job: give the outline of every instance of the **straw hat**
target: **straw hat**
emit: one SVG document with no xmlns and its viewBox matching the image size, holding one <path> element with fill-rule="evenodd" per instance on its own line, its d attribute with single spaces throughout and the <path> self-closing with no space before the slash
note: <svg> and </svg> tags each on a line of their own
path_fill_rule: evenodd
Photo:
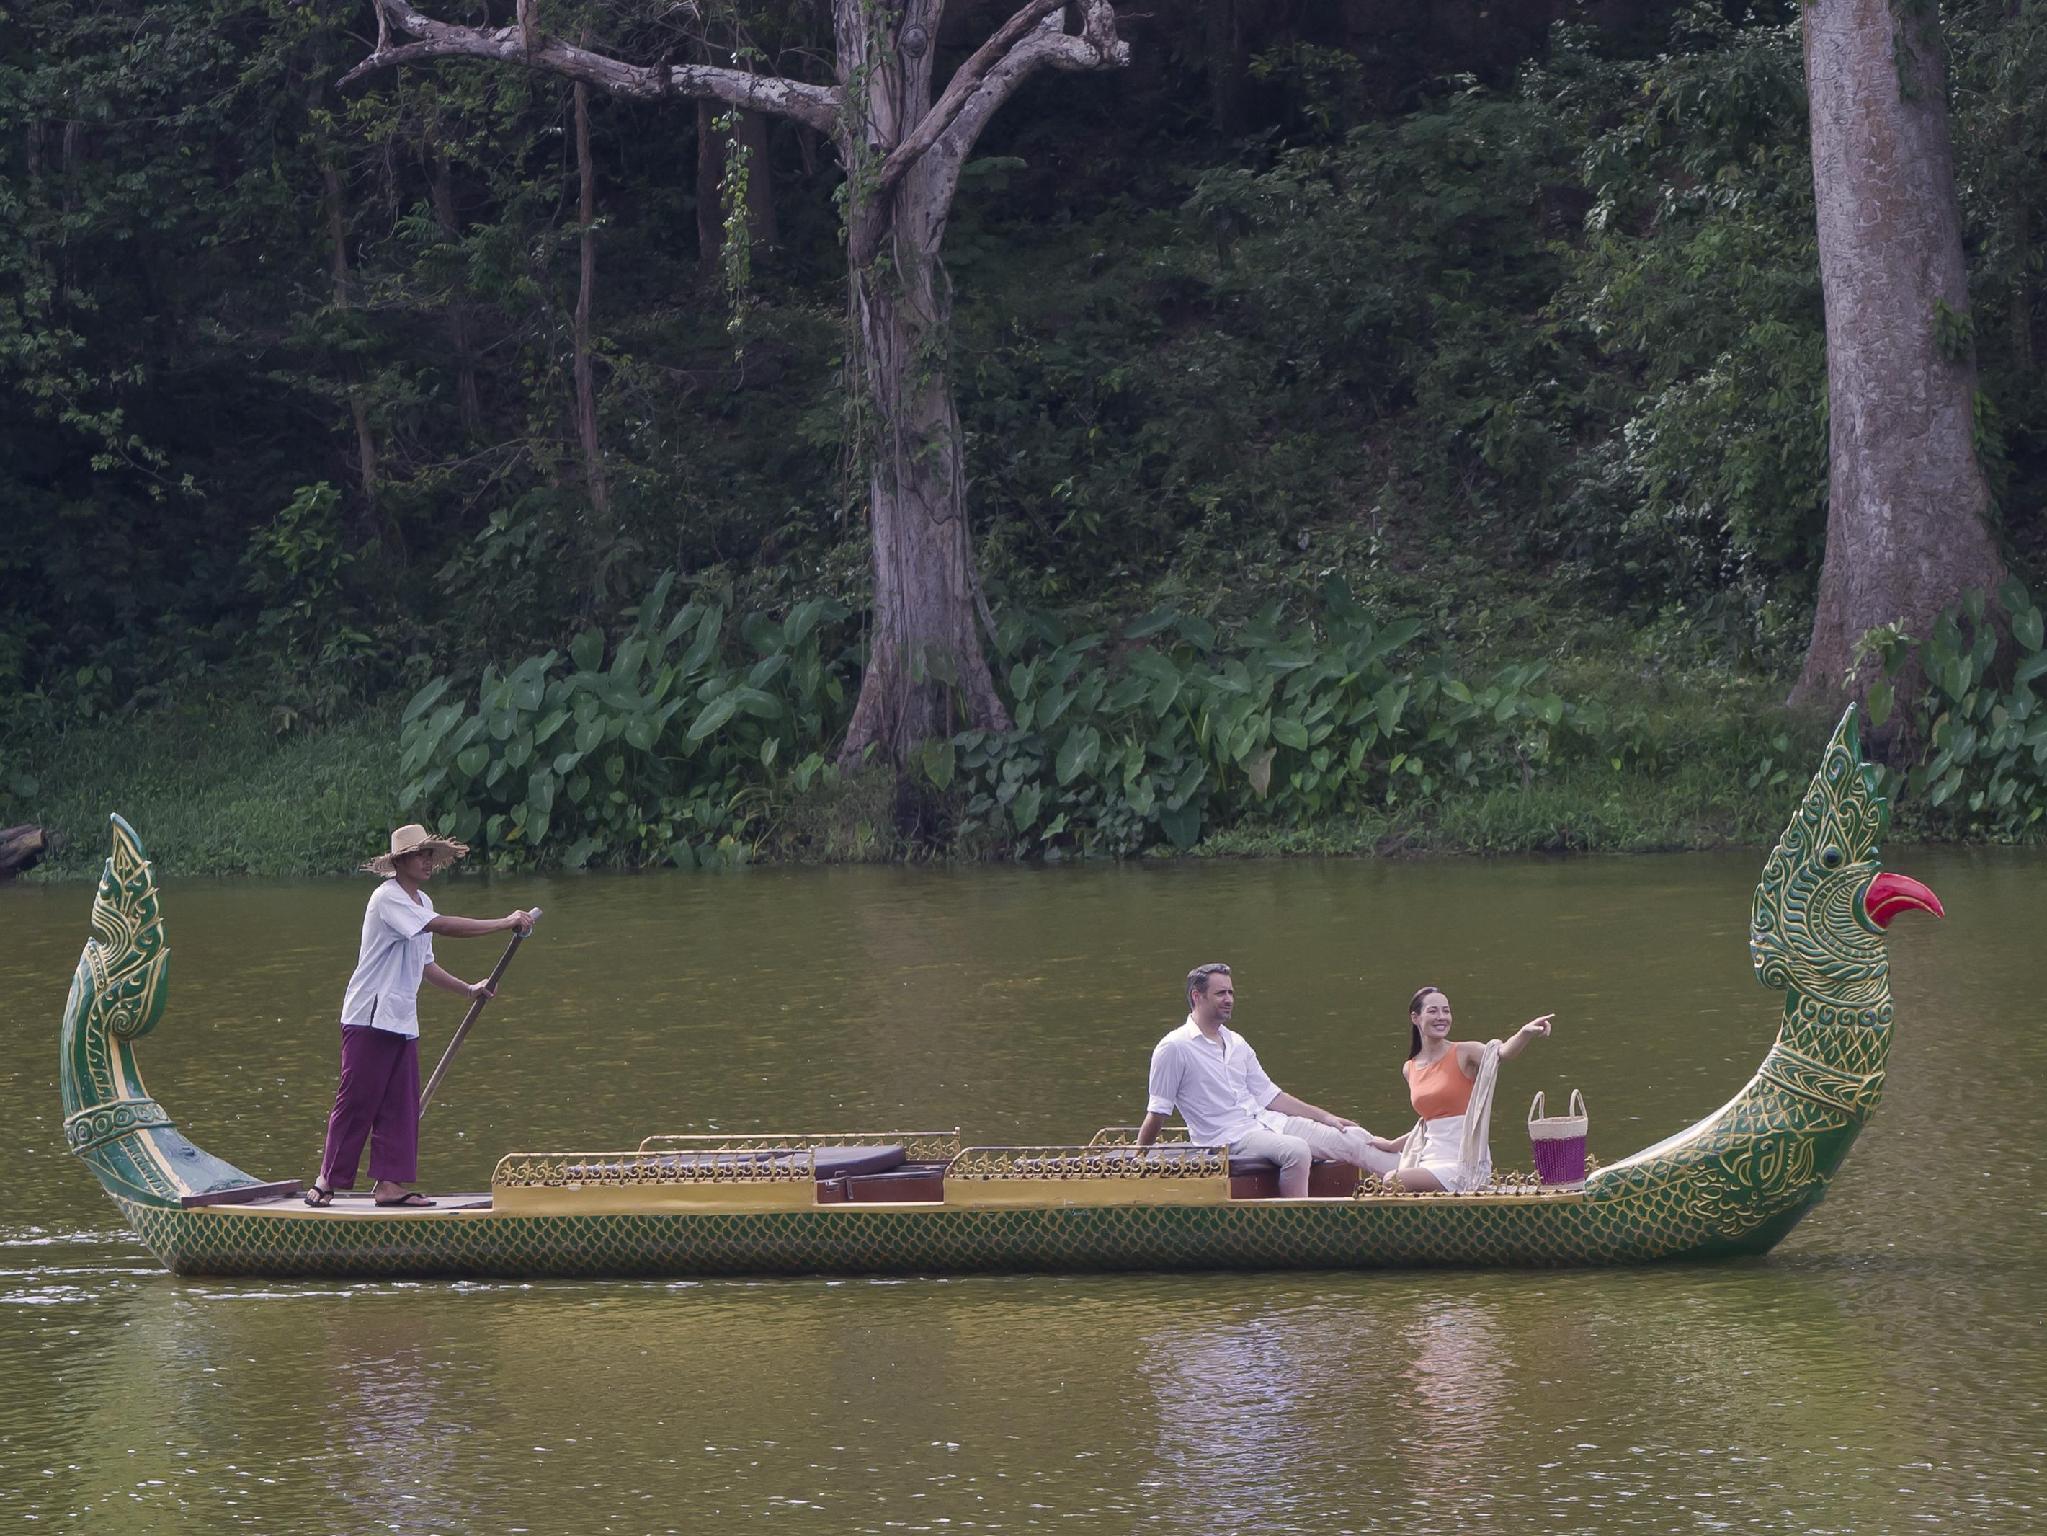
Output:
<svg viewBox="0 0 2047 1536">
<path fill-rule="evenodd" d="M 438 870 L 451 864 L 468 853 L 468 847 L 459 841 L 429 833 L 422 825 L 409 824 L 396 829 L 391 835 L 389 853 L 371 859 L 360 868 L 389 878 L 395 875 L 394 861 L 399 857 L 424 850 L 430 850 L 434 856 L 433 869 Z"/>
</svg>

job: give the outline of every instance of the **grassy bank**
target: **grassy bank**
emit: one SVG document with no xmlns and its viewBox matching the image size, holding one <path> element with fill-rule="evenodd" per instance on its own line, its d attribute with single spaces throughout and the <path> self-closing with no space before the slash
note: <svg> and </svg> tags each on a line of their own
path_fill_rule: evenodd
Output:
<svg viewBox="0 0 2047 1536">
<path fill-rule="evenodd" d="M 35 821 L 62 836 L 65 846 L 30 879 L 91 878 L 105 855 L 105 815 L 117 810 L 139 828 L 160 870 L 169 874 L 323 875 L 352 870 L 400 820 L 397 705 L 374 708 L 326 727 L 278 738 L 257 707 L 225 705 L 78 726 L 11 758 L 37 781 L 37 794 L 12 806 L 12 818 Z M 1672 684 L 1658 708 L 1661 750 L 1634 761 L 1565 765 L 1531 777 L 1524 786 L 1447 794 L 1433 801 L 1302 825 L 1250 818 L 1210 830 L 1193 854 L 1208 857 L 1665 851 L 1764 843 L 1776 835 L 1816 747 L 1757 725 L 1774 690 L 1759 685 L 1714 693 Z M 765 862 L 868 862 L 955 857 L 1008 857 L 1002 844 L 899 830 L 892 787 L 874 780 L 841 780 L 764 800 L 746 826 L 750 857 Z"/>
<path fill-rule="evenodd" d="M 36 793 L 13 804 L 11 818 L 36 822 L 64 840 L 58 853 L 29 878 L 95 877 L 106 854 L 106 816 L 117 811 L 137 827 L 161 873 L 174 874 L 318 875 L 350 870 L 381 845 L 395 816 L 397 796 L 396 708 L 374 708 L 323 729 L 278 738 L 261 707 L 227 704 L 87 723 L 38 742 L 9 760 L 36 782 Z"/>
</svg>

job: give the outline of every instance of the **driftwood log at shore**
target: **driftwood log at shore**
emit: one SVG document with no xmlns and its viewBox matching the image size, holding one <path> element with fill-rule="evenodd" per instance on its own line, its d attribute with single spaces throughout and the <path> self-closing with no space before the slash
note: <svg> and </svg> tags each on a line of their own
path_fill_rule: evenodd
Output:
<svg viewBox="0 0 2047 1536">
<path fill-rule="evenodd" d="M 0 830 L 0 881 L 5 881 L 32 867 L 54 848 L 53 839 L 42 829 L 29 823 Z"/>
</svg>

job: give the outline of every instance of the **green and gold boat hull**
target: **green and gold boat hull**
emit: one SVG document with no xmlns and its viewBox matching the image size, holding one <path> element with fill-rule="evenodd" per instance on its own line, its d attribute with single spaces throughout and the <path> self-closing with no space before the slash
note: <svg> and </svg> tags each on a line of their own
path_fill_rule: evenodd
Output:
<svg viewBox="0 0 2047 1536">
<path fill-rule="evenodd" d="M 1486 1266 L 1547 1267 L 1707 1260 L 1768 1252 L 1819 1200 L 1880 1096 L 1893 1023 L 1883 930 L 1898 909 L 1940 910 L 1930 891 L 1878 865 L 1888 810 L 1860 754 L 1851 710 L 1765 867 L 1752 910 L 1751 959 L 1761 981 L 1784 997 L 1779 1034 L 1756 1074 L 1727 1105 L 1689 1129 L 1562 1190 L 1521 1182 L 1466 1195 L 1390 1193 L 1368 1180 L 1358 1192 L 1302 1199 L 1248 1198 L 1221 1148 L 1119 1146 L 1108 1133 L 1086 1147 L 976 1148 L 930 1133 L 730 1138 L 650 1137 L 630 1152 L 507 1155 L 486 1192 L 425 1209 L 383 1210 L 347 1201 L 316 1211 L 296 1200 L 296 1184 L 265 1182 L 195 1148 L 142 1086 L 132 1047 L 164 1013 L 168 955 L 154 880 L 139 840 L 120 818 L 63 1021 L 61 1068 L 67 1136 L 146 1247 L 176 1274 L 294 1278 L 585 1277 Z M 837 1178 L 825 1159 L 846 1147 L 890 1150 L 905 1167 L 884 1179 Z"/>
</svg>

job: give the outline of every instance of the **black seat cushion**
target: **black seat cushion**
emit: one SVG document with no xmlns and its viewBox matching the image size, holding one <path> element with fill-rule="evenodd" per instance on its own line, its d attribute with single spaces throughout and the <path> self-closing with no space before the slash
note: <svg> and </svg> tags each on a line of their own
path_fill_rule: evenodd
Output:
<svg viewBox="0 0 2047 1536">
<path fill-rule="evenodd" d="M 864 1176 L 882 1173 L 899 1167 L 906 1162 L 906 1150 L 902 1145 L 873 1146 L 819 1147 L 815 1149 L 815 1172 L 818 1179 Z"/>
<path fill-rule="evenodd" d="M 1229 1169 L 1232 1176 L 1253 1175 L 1278 1172 L 1278 1165 L 1269 1159 L 1232 1155 L 1229 1160 Z M 1312 1166 L 1319 1167 L 1329 1166 L 1334 1160 L 1315 1158 Z"/>
</svg>

